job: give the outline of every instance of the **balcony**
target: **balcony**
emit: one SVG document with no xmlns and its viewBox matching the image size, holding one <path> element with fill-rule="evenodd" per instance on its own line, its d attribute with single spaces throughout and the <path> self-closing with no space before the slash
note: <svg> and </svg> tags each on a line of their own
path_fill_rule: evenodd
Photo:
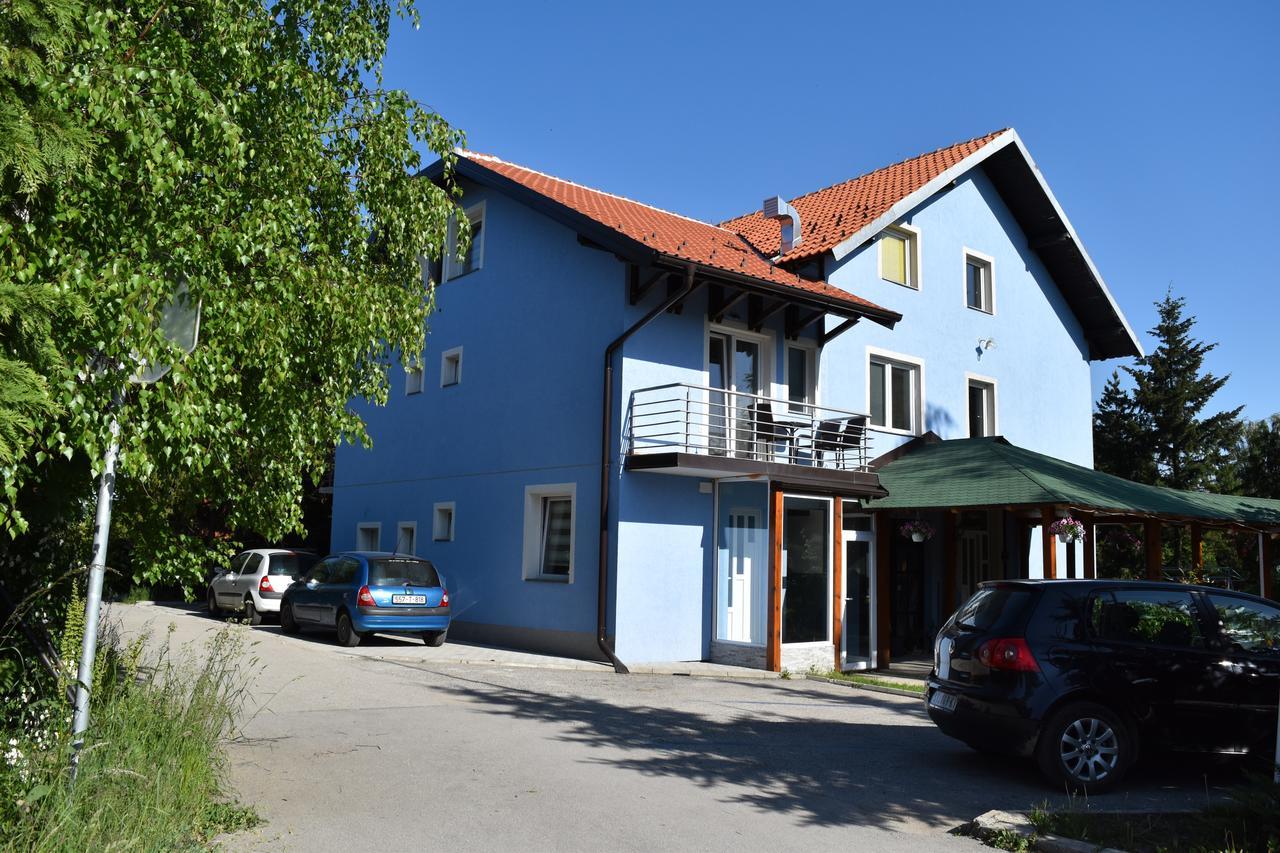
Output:
<svg viewBox="0 0 1280 853">
<path fill-rule="evenodd" d="M 675 383 L 636 390 L 630 400 L 626 423 L 626 469 L 707 478 L 765 476 L 787 483 L 875 495 L 885 494 L 867 464 L 871 457 L 867 415 L 855 412 L 684 383 Z"/>
</svg>

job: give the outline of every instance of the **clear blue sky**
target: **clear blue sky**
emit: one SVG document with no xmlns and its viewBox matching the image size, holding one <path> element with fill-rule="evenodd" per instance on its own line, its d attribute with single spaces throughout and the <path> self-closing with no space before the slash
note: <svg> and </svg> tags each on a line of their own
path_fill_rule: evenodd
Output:
<svg viewBox="0 0 1280 853">
<path fill-rule="evenodd" d="M 1280 411 L 1280 212 L 1280 2 L 1008 2 L 946 3 L 658 2 L 420 2 L 423 29 L 394 28 L 387 64 L 386 85 L 405 89 L 468 133 L 469 147 L 701 219 L 716 221 L 757 208 L 766 195 L 794 196 L 922 152 L 1009 125 L 1018 130 L 1074 224 L 1115 297 L 1148 349 L 1156 302 L 1169 286 L 1186 298 L 1201 338 L 1221 342 L 1207 365 L 1233 377 L 1214 402 L 1222 407 L 1244 404 L 1251 419 Z M 1119 361 L 1094 367 L 1095 395 Z"/>
</svg>

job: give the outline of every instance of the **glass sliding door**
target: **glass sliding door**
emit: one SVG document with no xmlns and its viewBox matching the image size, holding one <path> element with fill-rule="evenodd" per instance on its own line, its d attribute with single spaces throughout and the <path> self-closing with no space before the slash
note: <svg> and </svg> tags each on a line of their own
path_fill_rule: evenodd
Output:
<svg viewBox="0 0 1280 853">
<path fill-rule="evenodd" d="M 831 642 L 831 589 L 830 566 L 831 502 L 827 499 L 784 496 L 782 540 L 782 613 L 781 640 L 782 644 Z"/>
</svg>

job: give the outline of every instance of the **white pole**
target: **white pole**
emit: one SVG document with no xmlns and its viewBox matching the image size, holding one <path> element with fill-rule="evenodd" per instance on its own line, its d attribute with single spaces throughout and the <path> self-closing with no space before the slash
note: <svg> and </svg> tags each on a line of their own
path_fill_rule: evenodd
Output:
<svg viewBox="0 0 1280 853">
<path fill-rule="evenodd" d="M 78 758 L 84 743 L 84 735 L 89 723 L 89 705 L 98 635 L 98 627 L 115 481 L 115 467 L 119 449 L 119 425 L 113 415 L 110 427 L 111 439 L 104 458 L 104 465 L 99 484 L 93 550 L 85 608 L 84 632 L 81 657 L 77 677 L 73 730 L 72 777 L 73 781 L 78 768 Z M 112 405 L 119 402 L 119 395 Z"/>
</svg>

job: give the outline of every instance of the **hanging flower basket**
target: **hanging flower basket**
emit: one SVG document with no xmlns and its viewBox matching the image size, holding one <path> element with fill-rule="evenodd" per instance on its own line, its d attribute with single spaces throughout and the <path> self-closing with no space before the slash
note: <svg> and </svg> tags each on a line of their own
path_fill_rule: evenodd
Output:
<svg viewBox="0 0 1280 853">
<path fill-rule="evenodd" d="M 1061 542 L 1070 544 L 1082 540 L 1085 535 L 1085 528 L 1083 523 L 1070 517 L 1055 520 L 1049 527 L 1050 533 L 1055 534 Z"/>
<path fill-rule="evenodd" d="M 933 537 L 934 533 L 934 529 L 928 522 L 920 520 L 912 520 L 902 524 L 899 529 L 900 534 L 905 538 L 909 538 L 916 543 L 922 543 Z"/>
</svg>

